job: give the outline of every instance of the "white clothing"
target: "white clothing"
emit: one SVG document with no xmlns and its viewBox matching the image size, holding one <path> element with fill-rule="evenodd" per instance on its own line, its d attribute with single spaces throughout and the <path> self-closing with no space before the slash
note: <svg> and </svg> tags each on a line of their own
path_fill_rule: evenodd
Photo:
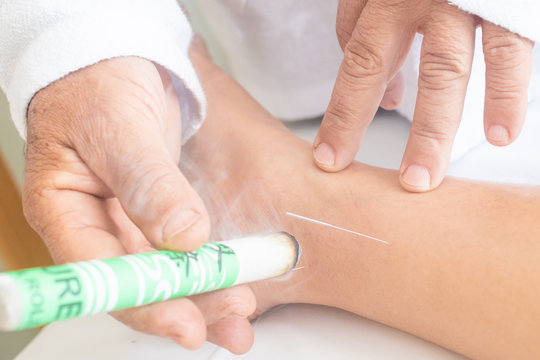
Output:
<svg viewBox="0 0 540 360">
<path fill-rule="evenodd" d="M 183 121 L 183 136 L 189 136 L 197 130 L 205 116 L 205 98 L 200 84 L 187 54 L 193 31 L 176 0 L 16 0 L 0 0 L 0 86 L 7 96 L 13 121 L 21 135 L 25 138 L 26 111 L 29 103 L 35 93 L 49 84 L 76 70 L 106 59 L 121 56 L 137 56 L 149 59 L 167 68 L 173 76 L 173 80 L 181 101 Z"/>
<path fill-rule="evenodd" d="M 201 88 L 187 55 L 191 31 L 186 19 L 174 0 L 54 0 L 0 0 L 0 85 L 7 94 L 13 118 L 20 132 L 24 135 L 26 108 L 33 95 L 41 88 L 73 71 L 103 59 L 126 55 L 142 56 L 161 64 L 173 73 L 181 104 L 185 136 L 195 132 L 204 116 L 205 102 Z M 293 120 L 321 115 L 327 106 L 342 56 L 335 34 L 335 21 L 337 0 L 199 0 L 198 4 L 228 60 L 232 74 L 259 102 L 275 115 L 285 120 Z M 500 24 L 536 41 L 540 41 L 540 29 L 536 18 L 540 11 L 540 2 L 533 0 L 506 1 L 502 0 L 451 0 L 457 5 L 492 22 Z M 456 137 L 453 155 L 454 159 L 483 139 L 482 121 L 484 76 L 481 46 L 477 46 L 474 66 L 464 110 L 464 121 Z M 403 69 L 406 80 L 405 100 L 398 110 L 408 118 L 412 119 L 417 87 L 419 46 L 421 40 L 418 36 Z"/>
<path fill-rule="evenodd" d="M 198 0 L 198 5 L 216 41 L 220 46 L 231 74 L 260 103 L 273 114 L 283 120 L 297 120 L 323 114 L 328 104 L 343 55 L 335 34 L 337 0 L 271 0 Z M 485 80 L 485 69 L 482 50 L 481 31 L 478 29 L 472 72 L 465 101 L 462 121 L 452 149 L 452 160 L 457 159 L 484 139 L 483 120 L 483 103 Z M 530 14 L 540 14 L 540 2 L 524 0 L 528 7 L 520 6 L 515 3 L 501 4 L 492 8 L 490 0 L 463 0 L 456 3 L 481 12 L 488 8 L 494 16 L 505 12 L 511 6 L 513 14 L 520 14 L 519 21 L 522 25 L 513 29 L 526 29 L 525 34 L 540 42 L 540 27 Z M 416 100 L 419 62 L 422 37 L 417 35 L 402 69 L 406 84 L 404 100 L 397 111 L 412 122 Z M 540 98 L 538 91 L 531 92 L 529 99 Z M 540 71 L 533 78 L 532 82 L 540 82 Z M 536 68 L 540 69 L 540 56 L 536 56 Z M 489 17 L 492 22 L 499 23 L 497 17 Z"/>
</svg>

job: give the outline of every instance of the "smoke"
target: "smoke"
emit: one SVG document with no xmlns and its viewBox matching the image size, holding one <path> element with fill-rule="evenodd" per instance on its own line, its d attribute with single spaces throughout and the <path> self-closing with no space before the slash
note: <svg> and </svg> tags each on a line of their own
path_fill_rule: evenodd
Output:
<svg viewBox="0 0 540 360">
<path fill-rule="evenodd" d="M 269 191 L 263 184 L 249 180 L 243 179 L 241 184 L 233 182 L 234 174 L 229 174 L 225 168 L 217 167 L 199 166 L 194 158 L 196 154 L 189 153 L 189 148 L 181 154 L 180 169 L 204 202 L 211 221 L 212 231 L 209 241 L 222 241 L 257 234 L 279 231 L 282 229 L 277 211 L 273 205 Z"/>
</svg>

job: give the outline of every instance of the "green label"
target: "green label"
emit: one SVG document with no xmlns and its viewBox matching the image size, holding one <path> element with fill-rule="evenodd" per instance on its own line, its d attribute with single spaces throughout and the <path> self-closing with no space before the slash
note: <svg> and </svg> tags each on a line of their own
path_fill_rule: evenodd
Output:
<svg viewBox="0 0 540 360">
<path fill-rule="evenodd" d="M 59 320 L 122 309 L 189 295 L 201 293 L 231 286 L 235 283 L 239 270 L 237 258 L 232 249 L 220 243 L 210 243 L 193 252 L 179 252 L 167 251 L 130 255 L 109 259 L 75 263 L 5 273 L 15 280 L 22 296 L 23 314 L 18 330 L 42 325 Z"/>
</svg>

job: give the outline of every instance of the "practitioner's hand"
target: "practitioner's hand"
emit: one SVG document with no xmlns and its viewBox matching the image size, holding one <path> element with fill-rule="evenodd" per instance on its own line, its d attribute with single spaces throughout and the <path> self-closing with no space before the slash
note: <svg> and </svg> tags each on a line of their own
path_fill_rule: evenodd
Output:
<svg viewBox="0 0 540 360">
<path fill-rule="evenodd" d="M 110 257 L 162 248 L 178 250 L 194 250 L 204 243 L 210 233 L 210 222 L 203 203 L 178 168 L 181 142 L 181 126 L 179 105 L 167 72 L 143 58 L 127 57 L 104 61 L 73 73 L 39 91 L 31 102 L 28 114 L 28 136 L 26 172 L 24 191 L 24 209 L 29 222 L 44 239 L 57 263 Z M 248 351 L 252 341 L 252 329 L 246 318 L 255 310 L 254 296 L 247 287 L 237 287 L 188 299 L 184 298 L 117 312 L 115 316 L 135 329 L 172 338 L 184 347 L 197 348 L 208 338 L 234 352 Z"/>
<path fill-rule="evenodd" d="M 379 105 L 386 109 L 395 109 L 402 99 L 404 84 L 399 72 L 416 32 L 423 34 L 417 102 L 410 136 L 400 169 L 400 182 L 406 190 L 418 192 L 433 189 L 441 183 L 448 165 L 452 145 L 460 120 L 473 57 L 475 29 L 478 24 L 482 25 L 484 58 L 486 65 L 486 83 L 484 121 L 486 138 L 494 145 L 507 145 L 519 135 L 526 113 L 527 92 L 532 66 L 532 42 L 484 20 L 464 12 L 444 1 L 433 0 L 339 0 L 336 32 L 344 55 L 330 103 L 314 145 L 314 158 L 318 166 L 327 171 L 339 171 L 349 165 L 358 150 L 361 140 Z"/>
</svg>

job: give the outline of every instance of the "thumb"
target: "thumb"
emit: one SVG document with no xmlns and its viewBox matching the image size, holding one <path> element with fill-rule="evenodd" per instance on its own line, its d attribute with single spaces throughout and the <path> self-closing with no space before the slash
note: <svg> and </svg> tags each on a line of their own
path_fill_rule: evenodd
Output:
<svg viewBox="0 0 540 360">
<path fill-rule="evenodd" d="M 145 59 L 133 57 L 121 57 L 103 61 L 73 73 L 38 93 L 46 105 L 35 116 L 47 114 L 47 119 L 54 119 L 57 127 L 41 129 L 42 133 L 52 138 L 58 138 L 57 143 L 75 151 L 84 165 L 70 159 L 67 174 L 87 174 L 89 170 L 107 186 L 107 193 L 117 197 L 124 211 L 154 247 L 178 250 L 193 250 L 201 246 L 209 236 L 210 226 L 208 215 L 202 202 L 178 168 L 176 159 L 180 151 L 181 120 L 176 97 L 169 96 L 164 78 L 154 64 Z M 95 219 L 93 227 L 101 231 L 105 224 L 115 230 L 107 217 L 103 214 L 101 219 Z M 77 187 L 90 190 L 96 181 L 92 175 L 88 185 L 83 175 L 81 184 L 77 184 L 70 189 L 77 191 Z M 103 192 L 98 193 L 86 190 L 89 195 L 103 196 Z M 43 122 L 33 124 L 45 126 L 50 122 Z M 82 204 L 74 203 L 75 207 L 82 208 Z"/>
<path fill-rule="evenodd" d="M 210 231 L 210 222 L 203 203 L 177 166 L 181 131 L 180 115 L 175 95 L 173 102 L 166 89 L 166 78 L 154 64 L 144 59 L 127 57 L 103 61 L 74 74 L 64 86 L 71 92 L 73 87 L 81 89 L 69 116 L 67 141 L 99 179 L 103 181 L 118 200 L 126 213 L 154 247 L 185 251 L 197 249 L 206 241 Z"/>
<path fill-rule="evenodd" d="M 134 122 L 122 122 L 124 127 L 129 127 L 120 132 L 123 136 L 113 141 L 106 139 L 100 142 L 104 149 L 100 152 L 105 156 L 92 159 L 96 166 L 91 166 L 117 197 L 125 212 L 144 234 L 147 239 L 154 247 L 185 251 L 194 250 L 203 245 L 210 233 L 210 223 L 207 212 L 202 201 L 181 172 L 170 154 L 160 133 L 151 123 L 141 124 Z"/>
<path fill-rule="evenodd" d="M 207 212 L 202 201 L 173 161 L 164 161 L 159 159 L 157 153 L 146 156 L 128 169 L 122 168 L 120 164 L 114 167 L 120 176 L 115 176 L 113 183 L 110 185 L 129 217 L 141 230 L 149 241 L 157 248 L 163 248 L 186 251 L 197 249 L 204 244 L 210 233 L 210 223 Z"/>
</svg>

